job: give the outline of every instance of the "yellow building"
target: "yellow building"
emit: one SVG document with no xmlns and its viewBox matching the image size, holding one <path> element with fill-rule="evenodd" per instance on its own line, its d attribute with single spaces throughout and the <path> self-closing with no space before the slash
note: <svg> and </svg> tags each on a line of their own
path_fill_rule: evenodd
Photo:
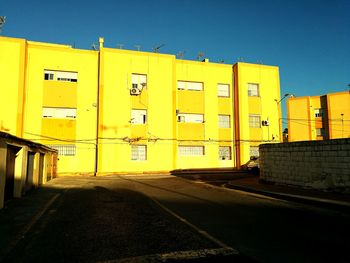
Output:
<svg viewBox="0 0 350 263">
<path fill-rule="evenodd" d="M 320 96 L 314 96 L 296 97 L 290 98 L 287 102 L 288 124 L 288 141 L 318 140 L 344 138 L 350 137 L 350 91 L 345 91 L 343 92 L 332 93 Z"/>
<path fill-rule="evenodd" d="M 244 63 L 229 65 L 209 62 L 207 58 L 202 62 L 176 59 L 174 55 L 106 48 L 101 37 L 99 51 L 81 50 L 69 46 L 34 42 L 18 39 L 0 37 L 0 91 L 4 95 L 0 97 L 0 129 L 17 136 L 37 141 L 57 149 L 59 153 L 58 173 L 105 173 L 169 171 L 177 169 L 239 167 L 258 154 L 258 145 L 263 142 L 279 142 L 282 138 L 279 120 L 281 116 L 279 77 L 278 67 Z"/>
</svg>

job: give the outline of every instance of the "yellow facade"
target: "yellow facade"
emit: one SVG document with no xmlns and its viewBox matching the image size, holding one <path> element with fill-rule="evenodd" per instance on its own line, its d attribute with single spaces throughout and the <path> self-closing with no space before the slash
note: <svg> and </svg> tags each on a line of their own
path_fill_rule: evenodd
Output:
<svg viewBox="0 0 350 263">
<path fill-rule="evenodd" d="M 288 141 L 318 140 L 329 139 L 346 138 L 350 137 L 350 94 L 349 90 L 344 92 L 332 93 L 321 96 L 303 97 L 291 98 L 287 101 L 288 121 Z"/>
<path fill-rule="evenodd" d="M 103 174 L 108 173 L 168 171 L 177 169 L 239 167 L 247 162 L 251 155 L 256 155 L 256 147 L 263 142 L 277 142 L 281 141 L 280 112 L 279 98 L 280 99 L 278 67 L 243 63 L 238 63 L 233 66 L 215 63 L 183 60 L 179 60 L 173 55 L 105 48 L 101 40 L 99 51 L 78 50 L 69 46 L 32 42 L 24 40 L 0 37 L 0 83 L 1 93 L 0 114 L 1 130 L 57 148 L 59 152 L 58 173 L 88 173 Z M 254 116 L 255 126 L 251 127 L 250 115 Z M 257 94 L 251 92 L 251 87 L 258 90 Z M 269 122 L 266 126 L 260 124 L 264 120 Z"/>
</svg>

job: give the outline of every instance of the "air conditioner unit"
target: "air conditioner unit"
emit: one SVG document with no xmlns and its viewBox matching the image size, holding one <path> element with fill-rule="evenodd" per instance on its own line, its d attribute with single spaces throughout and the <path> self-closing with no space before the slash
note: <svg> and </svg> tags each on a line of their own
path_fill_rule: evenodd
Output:
<svg viewBox="0 0 350 263">
<path fill-rule="evenodd" d="M 130 89 L 130 95 L 139 95 L 140 94 L 140 90 L 137 88 L 134 87 Z"/>
</svg>

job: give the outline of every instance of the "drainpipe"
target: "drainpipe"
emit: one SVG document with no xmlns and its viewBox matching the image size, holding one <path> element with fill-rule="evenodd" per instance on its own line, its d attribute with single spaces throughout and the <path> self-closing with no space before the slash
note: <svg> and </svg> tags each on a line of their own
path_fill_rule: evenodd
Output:
<svg viewBox="0 0 350 263">
<path fill-rule="evenodd" d="M 97 96 L 96 111 L 97 123 L 96 134 L 96 138 L 95 159 L 95 163 L 94 176 L 97 176 L 98 170 L 98 161 L 99 141 L 99 136 L 100 116 L 100 81 L 101 67 L 100 62 L 101 64 L 101 51 L 103 48 L 104 39 L 103 37 L 99 37 L 99 41 L 98 60 L 98 70 L 97 83 L 98 81 L 97 90 Z"/>
</svg>

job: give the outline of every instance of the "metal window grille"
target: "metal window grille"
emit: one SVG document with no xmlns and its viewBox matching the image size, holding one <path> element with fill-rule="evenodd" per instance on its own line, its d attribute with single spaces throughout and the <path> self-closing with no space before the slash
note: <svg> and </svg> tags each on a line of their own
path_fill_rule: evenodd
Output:
<svg viewBox="0 0 350 263">
<path fill-rule="evenodd" d="M 218 84 L 218 96 L 221 97 L 229 97 L 229 86 L 230 88 L 229 84 Z"/>
<path fill-rule="evenodd" d="M 260 115 L 249 115 L 249 127 L 252 128 L 260 128 L 261 126 L 261 120 Z"/>
<path fill-rule="evenodd" d="M 181 156 L 203 156 L 204 154 L 204 146 L 179 146 L 178 148 L 180 157 Z"/>
<path fill-rule="evenodd" d="M 140 161 L 146 160 L 146 146 L 144 145 L 132 145 L 131 148 L 131 160 L 142 160 Z"/>
<path fill-rule="evenodd" d="M 219 115 L 218 118 L 218 124 L 219 128 L 230 128 L 230 115 Z"/>
<path fill-rule="evenodd" d="M 257 146 L 250 146 L 250 156 L 253 157 L 258 157 L 259 155 L 259 147 Z"/>
<path fill-rule="evenodd" d="M 231 147 L 229 146 L 219 146 L 219 160 L 231 160 Z"/>
<path fill-rule="evenodd" d="M 259 84 L 252 83 L 248 83 L 248 96 L 259 96 Z"/>
<path fill-rule="evenodd" d="M 60 145 L 54 144 L 56 145 L 47 145 L 47 146 L 57 150 L 59 156 L 75 156 L 76 154 L 76 145 L 72 144 L 73 145 L 67 144 Z"/>
</svg>

